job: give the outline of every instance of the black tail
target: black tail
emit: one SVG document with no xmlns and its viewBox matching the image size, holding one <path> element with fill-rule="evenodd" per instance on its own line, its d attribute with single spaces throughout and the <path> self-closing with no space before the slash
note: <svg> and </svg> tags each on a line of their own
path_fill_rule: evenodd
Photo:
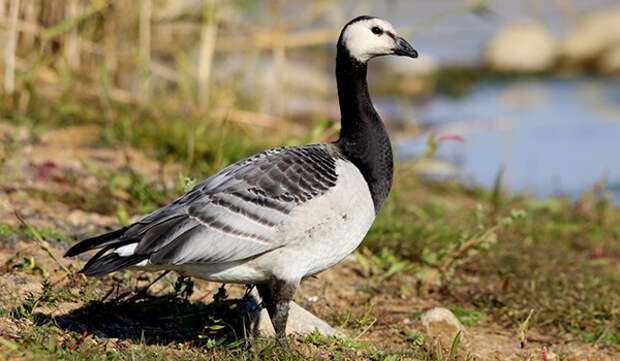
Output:
<svg viewBox="0 0 620 361">
<path fill-rule="evenodd" d="M 149 257 L 141 255 L 120 256 L 116 253 L 110 253 L 102 257 L 99 254 L 95 256 L 79 271 L 89 277 L 94 276 L 101 276 L 136 264 L 144 260 Z"/>
<path fill-rule="evenodd" d="M 138 241 L 135 239 L 123 237 L 129 226 L 124 228 L 95 237 L 84 240 L 78 243 L 72 247 L 65 253 L 64 257 L 72 257 L 92 249 L 103 248 L 90 259 L 80 272 L 88 276 L 99 276 L 110 273 L 136 264 L 149 257 L 142 255 L 137 255 L 121 256 L 116 253 L 106 253 L 111 250 Z"/>
<path fill-rule="evenodd" d="M 124 228 L 95 237 L 84 240 L 78 243 L 72 247 L 65 253 L 64 257 L 72 257 L 82 253 L 90 250 L 109 246 L 114 245 L 112 246 L 118 247 L 135 241 L 125 239 L 122 237 L 129 227 L 122 227 Z"/>
</svg>

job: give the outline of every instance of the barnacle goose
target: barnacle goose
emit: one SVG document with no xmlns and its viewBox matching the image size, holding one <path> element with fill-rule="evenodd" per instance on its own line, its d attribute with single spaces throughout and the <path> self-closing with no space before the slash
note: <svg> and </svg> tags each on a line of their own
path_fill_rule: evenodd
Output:
<svg viewBox="0 0 620 361">
<path fill-rule="evenodd" d="M 389 22 L 370 16 L 360 16 L 345 24 L 338 40 L 336 70 L 338 95 L 341 111 L 341 135 L 337 142 L 266 150 L 232 164 L 204 181 L 170 204 L 121 229 L 79 242 L 66 252 L 65 257 L 71 257 L 93 249 L 100 249 L 80 271 L 88 276 L 99 276 L 132 266 L 151 271 L 170 269 L 184 275 L 220 282 L 230 282 L 256 285 L 270 316 L 278 339 L 286 344 L 285 331 L 289 305 L 302 278 L 318 273 L 338 263 L 359 245 L 385 201 L 392 183 L 393 173 L 393 157 L 388 134 L 370 99 L 366 79 L 368 59 L 389 54 L 417 58 L 417 53 L 406 40 L 399 36 Z"/>
</svg>

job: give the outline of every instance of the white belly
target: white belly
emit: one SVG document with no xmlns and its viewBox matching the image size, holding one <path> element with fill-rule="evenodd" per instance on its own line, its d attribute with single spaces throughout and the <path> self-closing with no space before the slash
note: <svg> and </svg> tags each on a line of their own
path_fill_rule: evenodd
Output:
<svg viewBox="0 0 620 361">
<path fill-rule="evenodd" d="M 374 204 L 368 186 L 360 172 L 352 163 L 340 160 L 337 164 L 338 180 L 336 185 L 325 194 L 309 201 L 293 211 L 289 220 L 278 229 L 288 239 L 283 246 L 251 259 L 219 264 L 185 264 L 172 267 L 183 274 L 213 281 L 243 283 L 264 283 L 274 278 L 287 279 L 298 279 L 315 274 L 335 265 L 357 248 L 373 223 L 375 216 Z"/>
</svg>

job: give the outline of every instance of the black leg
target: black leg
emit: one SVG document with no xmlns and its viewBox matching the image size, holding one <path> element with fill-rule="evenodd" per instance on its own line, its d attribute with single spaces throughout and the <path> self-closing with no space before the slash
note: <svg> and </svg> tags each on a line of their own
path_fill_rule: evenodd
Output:
<svg viewBox="0 0 620 361">
<path fill-rule="evenodd" d="M 288 317 L 289 305 L 293 298 L 300 282 L 293 282 L 276 279 L 268 284 L 261 285 L 257 285 L 257 289 L 270 316 L 276 335 L 277 340 L 284 348 L 290 348 L 286 336 L 286 325 Z"/>
</svg>

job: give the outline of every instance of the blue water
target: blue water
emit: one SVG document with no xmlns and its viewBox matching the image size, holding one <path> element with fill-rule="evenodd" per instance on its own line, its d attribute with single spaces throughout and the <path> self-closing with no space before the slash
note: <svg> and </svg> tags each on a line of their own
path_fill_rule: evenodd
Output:
<svg viewBox="0 0 620 361">
<path fill-rule="evenodd" d="M 517 193 L 526 193 L 540 197 L 566 195 L 577 197 L 606 176 L 613 198 L 620 202 L 620 79 L 589 79 L 585 78 L 569 79 L 547 78 L 534 80 L 485 83 L 476 86 L 468 96 L 458 99 L 436 96 L 426 104 L 413 106 L 418 123 L 429 130 L 420 136 L 400 141 L 396 147 L 397 156 L 402 159 L 412 159 L 424 153 L 426 138 L 431 134 L 458 134 L 466 138 L 465 144 L 449 140 L 442 144 L 437 154 L 438 159 L 454 165 L 457 169 L 456 177 L 487 187 L 492 187 L 498 170 L 504 168 L 502 185 L 505 190 Z"/>
</svg>

